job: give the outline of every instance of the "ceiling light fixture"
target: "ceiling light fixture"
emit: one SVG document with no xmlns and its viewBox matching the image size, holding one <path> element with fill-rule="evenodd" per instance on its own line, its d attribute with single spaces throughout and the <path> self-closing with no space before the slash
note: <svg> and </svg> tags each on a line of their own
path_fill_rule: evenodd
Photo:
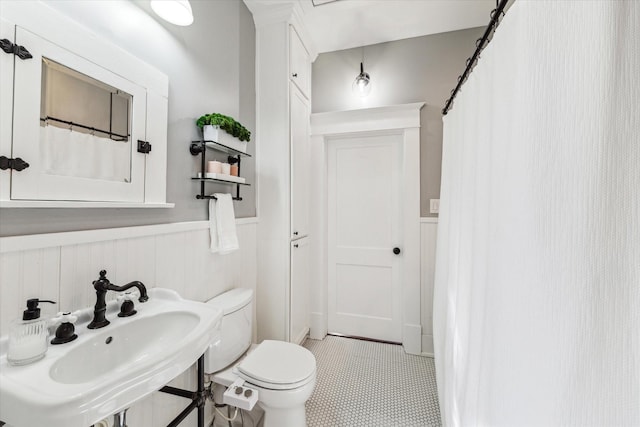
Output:
<svg viewBox="0 0 640 427">
<path fill-rule="evenodd" d="M 193 23 L 194 19 L 191 6 L 188 0 L 151 0 L 150 5 L 154 12 L 163 19 L 173 24 L 180 26 L 188 26 Z"/>
<path fill-rule="evenodd" d="M 362 97 L 366 97 L 371 91 L 372 85 L 370 75 L 364 71 L 363 66 L 363 61 L 360 64 L 360 72 L 353 82 L 352 87 L 352 91 Z"/>
</svg>

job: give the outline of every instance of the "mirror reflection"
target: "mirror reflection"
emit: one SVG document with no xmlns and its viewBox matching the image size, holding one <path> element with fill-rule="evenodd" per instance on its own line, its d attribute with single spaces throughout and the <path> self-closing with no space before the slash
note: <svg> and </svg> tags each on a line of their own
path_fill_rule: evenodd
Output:
<svg viewBox="0 0 640 427">
<path fill-rule="evenodd" d="M 129 94 L 49 59 L 42 58 L 42 87 L 40 115 L 41 149 L 42 160 L 47 174 L 125 182 L 131 182 L 131 109 L 133 97 Z"/>
</svg>

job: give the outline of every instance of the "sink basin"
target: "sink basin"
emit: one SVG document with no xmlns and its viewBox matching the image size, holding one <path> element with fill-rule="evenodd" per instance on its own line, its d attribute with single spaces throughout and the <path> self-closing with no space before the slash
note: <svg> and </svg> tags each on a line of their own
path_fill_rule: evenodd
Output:
<svg viewBox="0 0 640 427">
<path fill-rule="evenodd" d="M 78 312 L 80 320 L 76 325 L 77 339 L 69 343 L 55 346 L 51 345 L 44 359 L 25 366 L 8 366 L 5 353 L 0 358 L 0 419 L 14 427 L 87 427 L 124 409 L 151 393 L 159 389 L 188 368 L 203 354 L 219 328 L 223 312 L 207 304 L 183 299 L 173 291 L 155 288 L 149 291 L 149 302 L 136 304 L 137 314 L 126 318 L 117 318 L 118 304 L 112 301 L 108 306 L 107 317 L 112 323 L 102 329 L 91 330 L 86 327 L 92 316 L 92 308 Z"/>
<path fill-rule="evenodd" d="M 71 350 L 63 357 L 58 359 L 50 369 L 50 375 L 53 380 L 65 384 L 76 384 L 89 382 L 94 378 L 107 374 L 111 375 L 119 371 L 128 371 L 132 363 L 142 361 L 161 351 L 165 347 L 170 346 L 194 328 L 198 323 L 198 316 L 188 312 L 168 312 L 142 318 L 115 333 L 107 328 L 104 332 L 77 346 Z"/>
</svg>

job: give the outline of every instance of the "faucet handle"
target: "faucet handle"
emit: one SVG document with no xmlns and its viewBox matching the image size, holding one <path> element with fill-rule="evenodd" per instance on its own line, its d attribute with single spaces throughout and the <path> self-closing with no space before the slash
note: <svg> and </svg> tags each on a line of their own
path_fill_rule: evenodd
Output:
<svg viewBox="0 0 640 427">
<path fill-rule="evenodd" d="M 135 295 L 131 292 L 121 292 L 117 297 L 117 301 L 122 303 L 120 313 L 118 313 L 118 317 L 128 317 L 136 314 L 138 312 L 134 308 L 134 304 L 133 299 Z"/>
<path fill-rule="evenodd" d="M 63 344 L 74 340 L 77 338 L 77 334 L 75 334 L 75 328 L 73 324 L 77 321 L 77 316 L 71 314 L 71 312 L 59 312 L 57 317 L 53 318 L 52 321 L 53 324 L 60 324 L 57 328 L 55 334 L 55 338 L 50 342 L 55 345 L 59 344 Z"/>
<path fill-rule="evenodd" d="M 52 318 L 51 321 L 52 324 L 55 325 L 63 323 L 69 323 L 74 324 L 77 320 L 77 316 L 74 315 L 69 312 L 58 312 L 56 317 Z"/>
<path fill-rule="evenodd" d="M 138 295 L 137 290 L 135 291 L 129 291 L 121 292 L 116 296 L 116 300 L 120 303 L 124 302 L 125 301 L 133 301 L 136 297 L 137 299 Z"/>
</svg>

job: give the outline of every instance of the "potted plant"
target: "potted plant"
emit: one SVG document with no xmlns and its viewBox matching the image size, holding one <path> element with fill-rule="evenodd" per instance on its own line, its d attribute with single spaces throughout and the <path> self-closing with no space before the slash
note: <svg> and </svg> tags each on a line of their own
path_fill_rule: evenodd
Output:
<svg viewBox="0 0 640 427">
<path fill-rule="evenodd" d="M 213 141 L 232 148 L 242 152 L 246 152 L 248 142 L 252 133 L 241 124 L 231 117 L 217 113 L 212 113 L 201 116 L 196 122 L 197 126 L 203 131 L 203 137 L 205 141 Z"/>
</svg>

